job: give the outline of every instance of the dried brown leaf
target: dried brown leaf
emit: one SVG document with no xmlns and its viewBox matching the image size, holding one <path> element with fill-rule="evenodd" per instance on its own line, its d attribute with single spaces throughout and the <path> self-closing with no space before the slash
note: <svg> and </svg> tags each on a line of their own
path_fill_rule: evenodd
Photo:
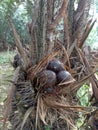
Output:
<svg viewBox="0 0 98 130">
<path fill-rule="evenodd" d="M 33 111 L 33 107 L 30 107 L 26 112 L 24 115 L 22 124 L 21 125 L 21 129 L 19 130 L 23 130 L 23 128 L 28 118 L 32 112 Z"/>
<path fill-rule="evenodd" d="M 30 62 L 22 46 L 22 43 L 21 42 L 18 34 L 12 21 L 9 17 L 8 19 L 10 24 L 11 25 L 14 36 L 14 37 L 16 44 L 17 47 L 19 52 L 23 59 L 24 63 L 25 70 L 27 67 L 28 69 L 28 67 L 30 63 Z"/>
</svg>

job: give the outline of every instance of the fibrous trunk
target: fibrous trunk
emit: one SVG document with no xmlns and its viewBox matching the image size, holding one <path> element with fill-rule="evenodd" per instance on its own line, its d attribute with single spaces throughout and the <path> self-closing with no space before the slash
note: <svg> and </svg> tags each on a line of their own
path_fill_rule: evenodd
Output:
<svg viewBox="0 0 98 130">
<path fill-rule="evenodd" d="M 90 47 L 83 48 L 84 43 L 96 20 L 89 19 L 89 12 L 91 0 L 79 0 L 78 4 L 77 9 L 74 8 L 75 4 L 75 0 L 40 0 L 38 5 L 35 11 L 37 13 L 35 21 L 32 17 L 32 21 L 28 29 L 31 37 L 31 42 L 29 51 L 22 47 L 19 37 L 11 20 L 9 19 L 14 35 L 14 36 L 19 53 L 19 59 L 17 60 L 14 59 L 13 65 L 16 69 L 15 77 L 12 83 L 12 88 L 14 87 L 10 93 L 10 96 L 8 96 L 9 108 L 10 108 L 9 115 L 9 119 L 12 125 L 12 130 L 44 130 L 48 129 L 55 130 L 53 129 L 60 130 L 76 129 L 76 121 L 78 117 L 79 112 L 85 113 L 89 111 L 89 114 L 92 110 L 87 107 L 80 106 L 77 101 L 76 94 L 78 90 L 84 83 L 88 83 L 92 84 L 94 95 L 97 100 L 98 98 L 97 93 L 97 89 L 98 83 L 96 82 L 96 78 L 95 74 L 97 66 L 98 58 L 98 51 L 92 51 Z M 92 65 L 90 64 L 92 61 Z"/>
</svg>

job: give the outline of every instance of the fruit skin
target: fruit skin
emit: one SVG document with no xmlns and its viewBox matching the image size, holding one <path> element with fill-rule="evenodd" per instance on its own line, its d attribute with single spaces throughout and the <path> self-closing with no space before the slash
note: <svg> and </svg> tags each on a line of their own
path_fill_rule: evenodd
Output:
<svg viewBox="0 0 98 130">
<path fill-rule="evenodd" d="M 38 76 L 38 81 L 41 87 L 42 86 L 54 86 L 56 82 L 56 75 L 53 71 L 49 70 L 43 70 Z"/>
<path fill-rule="evenodd" d="M 64 69 L 61 62 L 59 60 L 55 59 L 51 60 L 48 64 L 47 69 L 50 70 L 55 71 L 53 72 L 58 73 L 60 71 L 64 70 Z"/>
<path fill-rule="evenodd" d="M 57 83 L 64 82 L 70 79 L 71 75 L 68 71 L 64 70 L 65 71 L 60 71 L 57 75 Z"/>
<path fill-rule="evenodd" d="M 17 68 L 21 63 L 21 59 L 19 54 L 17 54 L 14 56 L 14 60 L 12 64 L 14 68 Z"/>
<path fill-rule="evenodd" d="M 53 87 L 45 86 L 44 89 L 44 93 L 46 93 L 50 94 L 54 92 L 54 88 Z"/>
</svg>

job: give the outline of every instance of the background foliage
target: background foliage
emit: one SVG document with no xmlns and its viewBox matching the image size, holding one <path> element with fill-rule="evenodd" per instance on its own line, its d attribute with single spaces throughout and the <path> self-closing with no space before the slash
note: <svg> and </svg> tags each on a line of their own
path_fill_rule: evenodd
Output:
<svg viewBox="0 0 98 130">
<path fill-rule="evenodd" d="M 35 8 L 35 2 L 38 2 L 35 0 L 5 0 L 1 0 L 0 3 L 0 44 L 2 48 L 8 46 L 9 44 L 14 45 L 15 45 L 13 37 L 12 31 L 9 25 L 7 17 L 11 17 L 11 20 L 12 18 L 15 25 L 17 31 L 20 37 L 22 43 L 25 44 L 30 42 L 29 39 L 28 30 L 26 24 L 29 22 L 27 21 L 31 22 L 32 18 L 33 14 L 34 16 L 33 8 Z M 93 45 L 96 42 L 98 42 L 98 24 L 96 24 L 95 29 L 94 27 L 90 34 L 86 43 L 89 45 Z M 96 15 L 97 13 L 96 17 L 97 17 L 98 9 L 98 1 L 96 0 L 95 1 L 94 3 L 93 1 L 93 8 L 91 12 L 95 11 Z"/>
<path fill-rule="evenodd" d="M 3 45 L 10 45 L 8 44 L 14 45 L 14 41 L 12 31 L 9 25 L 7 18 L 10 17 L 13 21 L 15 25 L 17 31 L 23 44 L 31 42 L 29 40 L 29 38 L 28 31 L 26 25 L 28 21 L 31 21 L 32 17 L 33 14 L 34 16 L 34 12 L 32 12 L 32 8 L 33 8 L 35 4 L 33 3 L 37 1 L 27 0 L 24 1 L 20 0 L 4 0 L 0 2 L 0 28 L 1 26 L 0 33 L 0 44 L 3 43 L 5 44 Z M 85 84 L 81 87 L 77 94 L 77 96 L 79 99 L 80 104 L 84 106 L 88 106 L 90 105 L 88 101 L 88 96 L 89 86 Z M 86 42 L 87 44 L 92 46 L 94 42 L 95 43 L 98 42 L 97 38 L 98 36 L 97 29 L 97 25 L 96 25 L 91 32 L 89 36 L 87 41 Z M 7 55 L 6 54 L 5 58 L 3 53 L 1 54 L 0 63 L 4 63 L 4 64 L 9 61 L 8 57 L 6 57 Z M 14 55 L 11 53 L 9 53 L 10 56 Z M 97 0 L 95 4 L 98 5 L 98 4 Z M 48 130 L 49 128 L 47 127 L 46 129 Z M 96 10 L 98 10 L 97 8 L 96 6 Z M 80 116 L 82 117 L 81 113 Z M 79 122 L 78 123 L 79 125 Z"/>
<path fill-rule="evenodd" d="M 29 7 L 28 6 L 28 2 L 24 1 L 20 0 L 22 1 L 16 0 L 3 0 L 5 1 L 1 1 L 0 4 L 0 29 L 1 27 L 0 32 L 0 42 L 1 42 L 0 44 L 6 46 L 3 44 L 14 44 L 14 40 L 13 38 L 12 31 L 9 25 L 8 20 L 7 18 L 10 17 L 12 18 L 18 33 L 20 36 L 22 43 L 27 43 L 29 42 L 29 38 L 28 33 L 26 26 L 26 23 L 29 21 L 31 13 L 30 15 L 29 13 L 31 8 Z M 30 2 L 29 4 L 31 5 Z M 27 9 L 30 8 L 29 10 Z"/>
</svg>

